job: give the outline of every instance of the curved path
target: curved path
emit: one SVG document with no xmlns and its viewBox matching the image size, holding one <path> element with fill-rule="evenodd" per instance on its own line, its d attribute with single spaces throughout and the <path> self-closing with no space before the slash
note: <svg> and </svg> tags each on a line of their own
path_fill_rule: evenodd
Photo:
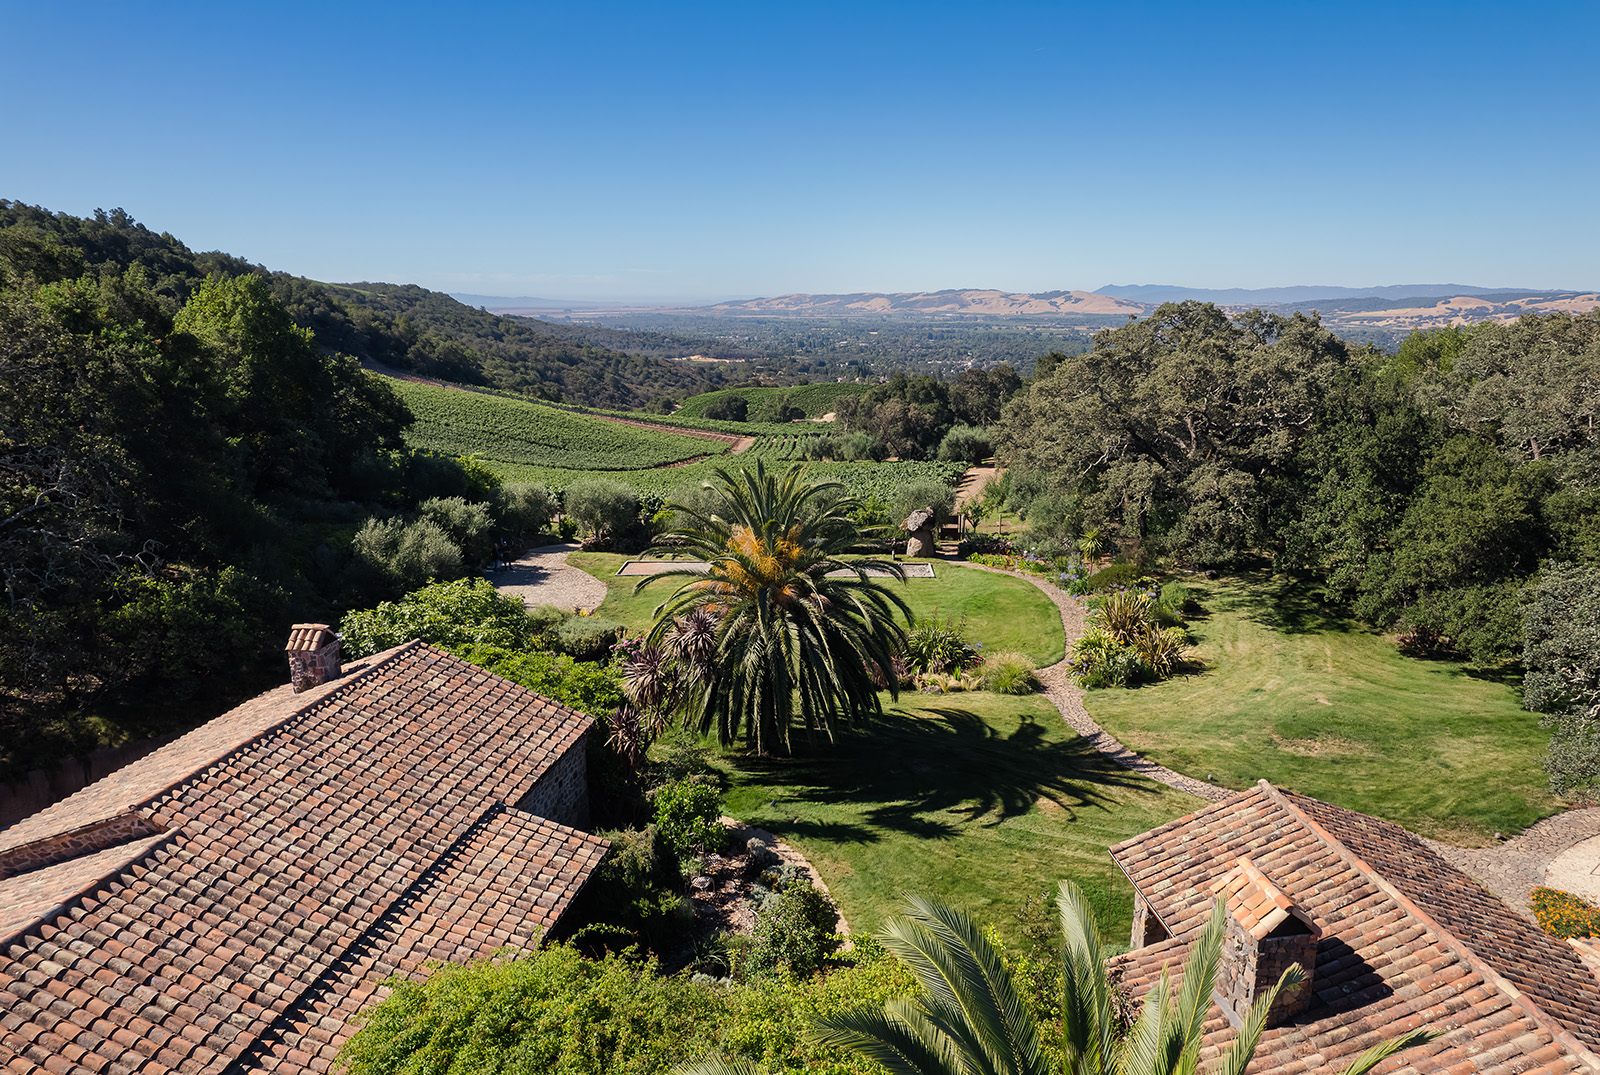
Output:
<svg viewBox="0 0 1600 1075">
<path fill-rule="evenodd" d="M 1046 695 L 1059 710 L 1067 724 L 1085 738 L 1098 751 L 1121 766 L 1169 786 L 1211 801 L 1217 801 L 1234 794 L 1232 790 L 1184 775 L 1153 762 L 1132 751 L 1098 725 L 1088 714 L 1083 704 L 1084 690 L 1072 681 L 1065 659 L 1037 672 Z M 1026 574 L 964 562 L 963 567 L 1020 578 L 1033 584 L 1055 603 L 1061 617 L 1067 651 L 1086 628 L 1086 612 L 1078 601 L 1054 587 Z"/>
<path fill-rule="evenodd" d="M 1600 903 L 1600 807 L 1571 810 L 1542 820 L 1507 842 L 1484 848 L 1464 848 L 1425 839 L 1426 843 L 1453 865 L 1485 886 L 1516 912 L 1532 917 L 1527 908 L 1532 888 L 1543 885 L 1583 895 Z M 1064 660 L 1038 672 L 1047 694 L 1069 725 L 1086 738 L 1099 752 L 1126 768 L 1164 784 L 1214 802 L 1232 795 L 1233 791 L 1176 772 L 1139 756 L 1106 732 L 1087 713 L 1083 703 L 1084 691 L 1072 681 Z M 1026 579 L 1050 597 L 1060 612 L 1068 650 L 1087 627 L 1084 606 L 1054 587 L 1028 575 L 969 563 L 962 566 Z"/>
<path fill-rule="evenodd" d="M 545 546 L 527 551 L 517 560 L 485 574 L 499 591 L 520 597 L 526 606 L 551 605 L 564 609 L 594 611 L 605 599 L 608 591 L 605 583 L 578 569 L 567 565 L 567 556 L 580 547 L 570 543 Z"/>
</svg>

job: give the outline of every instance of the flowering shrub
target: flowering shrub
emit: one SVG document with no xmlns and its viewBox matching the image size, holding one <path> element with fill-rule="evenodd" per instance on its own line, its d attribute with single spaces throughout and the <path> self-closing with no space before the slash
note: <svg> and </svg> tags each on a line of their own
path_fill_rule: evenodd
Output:
<svg viewBox="0 0 1600 1075">
<path fill-rule="evenodd" d="M 1600 909 L 1586 900 L 1565 891 L 1539 886 L 1532 890 L 1530 906 L 1539 925 L 1548 933 L 1559 938 L 1600 936 Z"/>
</svg>

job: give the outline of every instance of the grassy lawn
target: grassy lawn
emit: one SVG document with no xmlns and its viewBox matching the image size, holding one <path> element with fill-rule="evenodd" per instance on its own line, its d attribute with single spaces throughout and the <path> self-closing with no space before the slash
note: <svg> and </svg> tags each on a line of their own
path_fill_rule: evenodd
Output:
<svg viewBox="0 0 1600 1075">
<path fill-rule="evenodd" d="M 970 639 L 982 642 L 987 652 L 1014 650 L 1030 655 L 1040 667 L 1060 660 L 1064 654 L 1064 638 L 1057 610 L 1046 596 L 1025 580 L 980 571 L 949 561 L 935 561 L 936 579 L 912 579 L 895 586 L 917 617 L 965 618 Z M 568 562 L 607 583 L 608 595 L 598 614 L 626 624 L 632 634 L 647 630 L 655 609 L 674 589 L 668 582 L 656 583 L 637 596 L 632 591 L 640 577 L 618 577 L 615 573 L 627 557 L 618 554 L 574 552 Z"/>
<path fill-rule="evenodd" d="M 1521 709 L 1518 683 L 1454 663 L 1401 657 L 1393 642 L 1328 613 L 1315 589 L 1289 580 L 1259 575 L 1194 586 L 1208 614 L 1191 621 L 1204 671 L 1135 690 L 1091 691 L 1085 701 L 1091 716 L 1131 747 L 1179 771 L 1239 789 L 1260 778 L 1346 807 L 1383 817 L 1422 834 L 1466 846 L 1485 843 L 1496 832 L 1512 834 L 1560 807 L 1547 791 L 1539 762 L 1548 738 L 1535 715 Z"/>
<path fill-rule="evenodd" d="M 822 874 L 855 932 L 875 930 L 899 910 L 901 893 L 925 893 L 962 906 L 1011 937 L 1019 936 L 1014 914 L 1026 897 L 1040 895 L 1062 878 L 1074 879 L 1092 896 L 1107 941 L 1125 946 L 1131 919 L 1132 890 L 1105 852 L 1110 845 L 1198 808 L 1202 802 L 1127 772 L 1101 758 L 1065 725 L 1052 705 L 1040 696 L 1018 698 L 978 692 L 936 697 L 906 693 L 884 721 L 794 759 L 761 761 L 730 753 L 718 763 L 732 783 L 724 806 L 729 814 L 768 829 L 801 849 Z"/>
</svg>

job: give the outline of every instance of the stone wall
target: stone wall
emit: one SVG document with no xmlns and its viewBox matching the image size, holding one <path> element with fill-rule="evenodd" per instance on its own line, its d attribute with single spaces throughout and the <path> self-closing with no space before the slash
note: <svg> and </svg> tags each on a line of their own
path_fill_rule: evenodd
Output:
<svg viewBox="0 0 1600 1075">
<path fill-rule="evenodd" d="M 1134 900 L 1134 907 L 1131 940 L 1131 948 L 1137 949 L 1169 939 L 1170 934 L 1155 915 L 1151 913 L 1148 904 L 1136 889 Z"/>
<path fill-rule="evenodd" d="M 1298 987 L 1281 992 L 1269 1012 L 1266 1026 L 1280 1026 L 1302 1012 L 1311 999 L 1318 938 L 1308 930 L 1270 935 L 1257 941 L 1230 913 L 1228 917 L 1213 997 L 1228 1019 L 1236 1027 L 1241 1024 L 1258 997 L 1267 993 L 1291 964 L 1299 964 L 1305 972 L 1305 981 Z"/>
<path fill-rule="evenodd" d="M 140 815 L 132 812 L 0 852 L 0 880 L 113 847 L 133 839 L 155 835 L 162 831 Z"/>
<path fill-rule="evenodd" d="M 551 765 L 517 805 L 521 809 L 577 829 L 588 829 L 590 818 L 587 779 L 587 746 L 590 733 L 585 732 L 555 763 Z"/>
</svg>

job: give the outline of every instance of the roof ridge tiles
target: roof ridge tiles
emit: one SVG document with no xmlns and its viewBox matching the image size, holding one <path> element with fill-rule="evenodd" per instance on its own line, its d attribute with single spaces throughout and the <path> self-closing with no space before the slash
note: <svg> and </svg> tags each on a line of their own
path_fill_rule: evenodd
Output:
<svg viewBox="0 0 1600 1075">
<path fill-rule="evenodd" d="M 1267 799 L 1287 810 L 1304 824 L 1310 832 L 1346 861 L 1372 884 L 1433 933 L 1487 983 L 1525 1012 L 1533 1022 L 1582 1061 L 1590 1071 L 1600 1072 L 1600 1057 L 1566 1028 L 1564 1024 L 1547 1013 L 1493 965 L 1484 960 L 1467 944 L 1445 927 L 1407 895 L 1295 803 L 1285 791 L 1262 779 L 1257 781 L 1257 787 Z"/>
<path fill-rule="evenodd" d="M 131 838 L 122 844 L 102 849 L 89 855 L 55 864 L 64 874 L 69 864 L 81 864 L 93 867 L 88 874 L 68 875 L 65 891 L 48 893 L 49 904 L 8 923 L 0 921 L 0 952 L 43 924 L 66 914 L 87 895 L 104 887 L 184 833 L 180 826 L 168 830 Z M 44 866 L 40 871 L 7 879 L 15 882 L 18 889 L 28 882 L 36 882 L 37 875 L 54 868 Z M 12 893 L 0 882 L 6 905 L 11 906 L 28 895 L 26 891 Z M 6 912 L 0 907 L 0 916 Z"/>
</svg>

